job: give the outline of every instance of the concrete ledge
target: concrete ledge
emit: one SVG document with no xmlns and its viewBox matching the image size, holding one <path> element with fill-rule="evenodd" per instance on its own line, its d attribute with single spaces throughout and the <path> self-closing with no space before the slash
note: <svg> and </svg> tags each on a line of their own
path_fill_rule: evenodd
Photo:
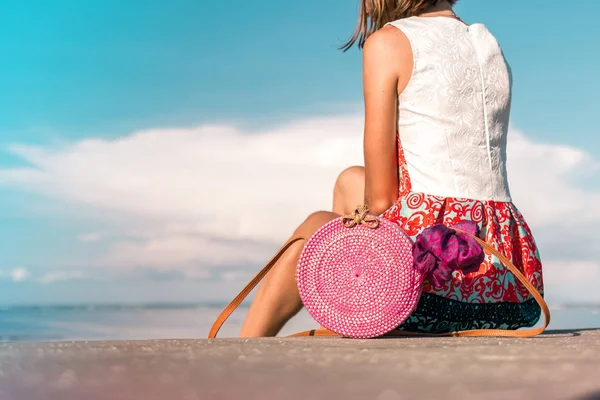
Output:
<svg viewBox="0 0 600 400">
<path fill-rule="evenodd" d="M 12 343 L 0 345 L 0 400 L 109 400 L 282 399 L 402 400 L 407 399 L 600 399 L 600 330 L 557 331 L 532 339 L 462 338 L 415 338 L 368 340 L 345 340 L 331 338 L 187 340 L 41 343 Z"/>
</svg>

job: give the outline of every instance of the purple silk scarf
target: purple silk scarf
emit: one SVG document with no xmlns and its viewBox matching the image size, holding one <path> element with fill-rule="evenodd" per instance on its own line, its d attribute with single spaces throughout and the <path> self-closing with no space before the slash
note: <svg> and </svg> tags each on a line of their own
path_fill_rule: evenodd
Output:
<svg viewBox="0 0 600 400">
<path fill-rule="evenodd" d="M 451 280 L 455 271 L 461 271 L 466 274 L 477 271 L 484 260 L 485 254 L 481 245 L 471 237 L 441 224 L 438 224 L 425 229 L 417 238 L 413 245 L 414 268 L 423 274 L 434 287 L 439 287 Z M 479 237 L 479 227 L 475 222 L 466 221 L 453 226 Z"/>
</svg>

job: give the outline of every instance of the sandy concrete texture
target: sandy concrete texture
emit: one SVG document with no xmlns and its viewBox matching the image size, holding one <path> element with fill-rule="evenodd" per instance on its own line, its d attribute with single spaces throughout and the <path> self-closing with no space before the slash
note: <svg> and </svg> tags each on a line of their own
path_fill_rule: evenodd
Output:
<svg viewBox="0 0 600 400">
<path fill-rule="evenodd" d="M 339 399 L 350 400 L 465 399 L 600 399 L 600 330 L 554 331 L 533 339 L 465 338 L 415 338 L 364 340 L 350 340 L 326 338 L 296 338 L 130 341 L 96 342 L 11 343 L 0 345 L 0 400 L 137 400 L 272 399 L 295 400 Z"/>
</svg>

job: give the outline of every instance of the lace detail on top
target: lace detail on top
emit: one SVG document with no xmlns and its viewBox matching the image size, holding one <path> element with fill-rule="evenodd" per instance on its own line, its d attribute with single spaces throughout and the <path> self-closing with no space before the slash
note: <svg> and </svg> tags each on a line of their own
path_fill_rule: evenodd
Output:
<svg viewBox="0 0 600 400">
<path fill-rule="evenodd" d="M 411 80 L 399 99 L 398 129 L 406 161 L 406 167 L 411 179 L 413 191 L 446 197 L 462 198 L 511 202 L 506 170 L 506 146 L 510 109 L 512 80 L 509 67 L 495 38 L 482 23 L 468 26 L 457 20 L 443 17 L 433 18 L 410 17 L 389 23 L 402 30 L 409 40 L 413 49 L 414 65 Z"/>
</svg>

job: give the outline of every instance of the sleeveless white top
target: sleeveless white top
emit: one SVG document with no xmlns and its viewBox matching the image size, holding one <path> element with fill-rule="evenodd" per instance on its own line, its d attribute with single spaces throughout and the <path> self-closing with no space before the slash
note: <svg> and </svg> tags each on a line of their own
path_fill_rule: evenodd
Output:
<svg viewBox="0 0 600 400">
<path fill-rule="evenodd" d="M 456 19 L 444 17 L 411 17 L 389 23 L 402 30 L 411 43 L 414 61 L 413 71 L 408 85 L 399 98 L 398 129 L 412 187 L 412 191 L 447 197 L 506 202 L 511 201 L 506 172 L 506 147 L 510 109 L 512 80 L 510 69 L 494 36 L 481 24 L 467 25 Z"/>
</svg>

